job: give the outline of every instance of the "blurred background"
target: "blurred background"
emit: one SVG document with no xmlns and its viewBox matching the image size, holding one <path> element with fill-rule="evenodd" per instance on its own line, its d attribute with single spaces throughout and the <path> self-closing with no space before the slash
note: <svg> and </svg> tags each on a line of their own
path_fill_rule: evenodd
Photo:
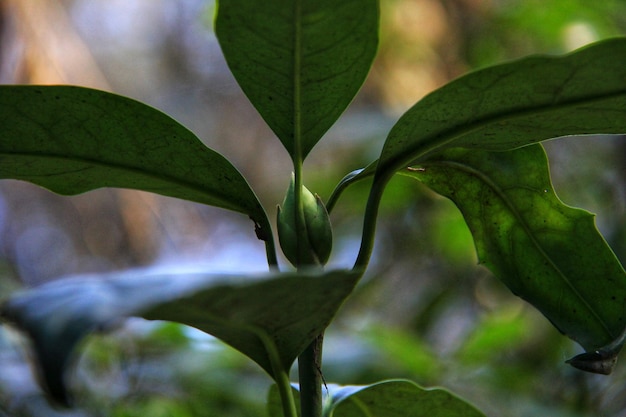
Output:
<svg viewBox="0 0 626 417">
<path fill-rule="evenodd" d="M 563 363 L 581 349 L 559 334 L 544 317 L 515 297 L 477 263 L 470 235 L 454 205 L 407 178 L 393 179 L 383 201 L 373 262 L 367 276 L 328 331 L 323 372 L 328 383 L 363 384 L 396 377 L 408 378 L 424 386 L 443 385 L 474 403 L 489 416 L 626 416 L 626 369 L 621 365 L 609 378 L 584 374 Z M 211 26 L 216 4 L 203 0 L 0 0 L 0 84 L 73 84 L 107 90 L 137 99 L 164 111 L 195 132 L 210 147 L 226 156 L 248 179 L 272 218 L 287 187 L 291 169 L 286 152 L 246 99 L 228 71 Z M 326 199 L 343 175 L 374 161 L 393 122 L 423 95 L 470 70 L 535 53 L 565 53 L 593 41 L 626 33 L 626 1 L 618 0 L 381 0 L 381 40 L 378 57 L 364 86 L 352 105 L 312 152 L 305 165 L 305 184 Z M 69 275 L 139 268 L 254 272 L 266 270 L 264 246 L 256 239 L 248 218 L 222 210 L 133 190 L 103 189 L 72 197 L 60 197 L 29 183 L 6 180 L 0 182 L 0 295 Z M 89 337 L 71 382 L 79 400 L 79 409 L 69 412 L 48 408 L 31 375 L 21 338 L 7 327 L 0 327 L 0 416 L 262 416 L 270 378 L 242 355 L 207 336 L 178 325 L 132 320 L 111 335 Z M 598 226 L 622 262 L 626 262 L 626 142 L 623 137 L 584 138 L 548 142 L 554 186 L 564 202 L 597 213 Z M 359 184 L 348 190 L 332 214 L 336 242 L 331 265 L 350 267 L 357 252 L 367 184 Z"/>
</svg>

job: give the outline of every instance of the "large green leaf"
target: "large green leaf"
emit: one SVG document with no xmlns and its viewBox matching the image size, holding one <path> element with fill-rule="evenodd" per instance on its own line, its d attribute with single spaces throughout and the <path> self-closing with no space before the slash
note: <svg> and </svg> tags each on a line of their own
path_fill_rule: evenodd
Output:
<svg viewBox="0 0 626 417">
<path fill-rule="evenodd" d="M 561 57 L 535 56 L 481 70 L 462 77 L 431 93 L 405 113 L 391 131 L 384 146 L 378 165 L 379 175 L 387 178 L 394 172 L 429 154 L 450 147 L 462 147 L 489 150 L 506 150 L 565 135 L 626 133 L 626 38 L 617 38 L 598 43 Z"/>
<path fill-rule="evenodd" d="M 541 145 L 537 144 L 507 152 L 492 152 L 461 149 L 450 149 L 424 162 L 409 173 L 441 194 L 450 198 L 460 209 L 473 235 L 480 262 L 484 264 L 517 295 L 534 305 L 562 332 L 579 343 L 588 351 L 593 351 L 611 343 L 619 337 L 626 326 L 626 272 L 596 228 L 593 214 L 564 205 L 555 194 L 550 181 L 546 156 Z"/>
<path fill-rule="evenodd" d="M 327 409 L 326 417 L 365 417 L 369 416 L 386 417 L 447 417 L 452 416 L 475 417 L 484 417 L 484 414 L 468 403 L 446 390 L 439 388 L 425 389 L 412 382 L 404 380 L 391 380 L 377 383 L 367 386 L 356 386 L 336 387 L 331 394 L 331 402 Z"/>
<path fill-rule="evenodd" d="M 29 334 L 33 341 L 38 367 L 43 376 L 44 386 L 54 399 L 65 404 L 69 402 L 64 375 L 76 346 L 89 332 L 107 328 L 124 317 L 137 316 L 153 320 L 169 320 L 192 326 L 219 338 L 251 358 L 273 377 L 278 377 L 277 372 L 288 370 L 295 359 L 312 340 L 325 329 L 357 281 L 358 275 L 348 271 L 338 271 L 316 274 L 277 273 L 244 278 L 230 275 L 190 274 L 180 275 L 130 272 L 107 275 L 103 278 L 87 277 L 60 280 L 14 296 L 1 306 L 0 316 L 15 324 Z"/>
<path fill-rule="evenodd" d="M 193 133 L 165 114 L 140 102 L 106 92 L 86 88 L 66 86 L 0 86 L 0 178 L 9 178 L 29 181 L 64 195 L 76 194 L 102 187 L 134 188 L 229 209 L 249 215 L 259 225 L 269 228 L 264 211 L 255 195 L 243 177 L 224 157 L 203 145 Z"/>
<path fill-rule="evenodd" d="M 274 0 L 259 1 L 238 0 L 220 0 L 215 25 L 218 38 L 229 67 L 245 93 L 293 158 L 304 158 L 349 104 L 364 81 L 376 52 L 378 37 L 378 2 L 374 0 Z"/>
<path fill-rule="evenodd" d="M 404 380 L 388 380 L 365 386 L 341 386 L 332 384 L 327 386 L 328 397 L 326 398 L 324 410 L 324 417 L 445 417 L 455 416 L 470 417 L 484 417 L 483 413 L 467 402 L 444 389 L 438 388 L 425 389 L 410 381 Z M 278 395 L 278 391 L 274 385 L 270 391 L 268 398 L 268 416 L 273 417 L 282 417 Z M 298 390 L 293 388 L 294 397 L 298 400 Z"/>
</svg>

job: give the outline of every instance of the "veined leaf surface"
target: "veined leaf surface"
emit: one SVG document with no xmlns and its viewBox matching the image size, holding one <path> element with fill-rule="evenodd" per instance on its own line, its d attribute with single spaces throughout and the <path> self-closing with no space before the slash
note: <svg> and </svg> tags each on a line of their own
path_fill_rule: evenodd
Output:
<svg viewBox="0 0 626 417">
<path fill-rule="evenodd" d="M 445 148 L 460 147 L 488 150 L 508 150 L 554 138 L 569 135 L 626 133 L 626 66 L 622 64 L 626 59 L 626 38 L 616 38 L 597 43 L 561 57 L 545 56 L 533 56 L 470 73 L 431 93 L 406 112 L 392 129 L 386 141 L 378 163 L 378 175 L 385 177 Z"/>
<path fill-rule="evenodd" d="M 31 337 L 44 386 L 54 399 L 63 404 L 70 403 L 64 375 L 76 346 L 88 333 L 100 329 L 106 329 L 124 317 L 135 316 L 153 320 L 168 320 L 192 326 L 219 338 L 251 358 L 272 376 L 276 376 L 276 365 L 286 371 L 305 347 L 325 329 L 357 281 L 358 274 L 348 271 L 334 271 L 318 274 L 275 273 L 251 277 L 208 274 L 156 274 L 129 271 L 105 276 L 73 278 L 56 281 L 14 296 L 0 307 L 0 316 L 21 328 Z"/>
<path fill-rule="evenodd" d="M 368 416 L 391 417 L 403 416 L 420 417 L 445 417 L 452 416 L 475 417 L 484 417 L 483 413 L 467 402 L 448 391 L 440 388 L 423 388 L 410 381 L 404 380 L 391 380 L 379 382 L 368 386 L 354 386 L 336 387 L 331 394 L 331 402 L 329 408 L 332 412 L 325 415 L 329 417 L 355 417 Z"/>
<path fill-rule="evenodd" d="M 323 417 L 364 417 L 368 416 L 385 417 L 397 417 L 401 416 L 418 417 L 447 417 L 452 416 L 475 417 L 484 417 L 484 414 L 479 411 L 472 405 L 447 390 L 439 388 L 423 388 L 410 381 L 404 380 L 387 380 L 364 386 L 342 386 L 331 384 L 327 386 L 328 395 L 326 399 L 323 413 Z M 278 390 L 273 385 L 268 396 L 268 413 L 270 417 L 282 417 L 278 395 Z M 295 386 L 292 390 L 297 402 L 300 396 Z"/>
<path fill-rule="evenodd" d="M 261 227 L 270 228 L 266 215 L 254 193 L 236 168 L 221 155 L 205 146 L 193 133 L 165 114 L 147 105 L 125 97 L 93 89 L 69 86 L 0 86 L 0 177 L 29 181 L 64 195 L 76 194 L 103 187 L 116 187 L 142 190 L 219 207 L 247 214 Z"/>
<path fill-rule="evenodd" d="M 593 215 L 586 211 L 567 206 L 561 202 L 553 191 L 549 176 L 546 156 L 541 145 L 537 144 L 508 152 L 492 152 L 461 149 L 450 149 L 432 157 L 409 174 L 423 182 L 437 192 L 451 199 L 460 209 L 472 233 L 480 262 L 484 264 L 517 295 L 534 305 L 562 332 L 579 343 L 588 351 L 593 351 L 611 343 L 621 335 L 626 323 L 626 273 L 610 248 L 596 228 Z"/>
<path fill-rule="evenodd" d="M 230 69 L 245 93 L 293 158 L 304 158 L 350 103 L 365 79 L 376 52 L 378 40 L 378 2 L 374 0 L 276 0 L 257 1 L 241 0 L 220 0 L 215 24 L 217 36 Z"/>
</svg>

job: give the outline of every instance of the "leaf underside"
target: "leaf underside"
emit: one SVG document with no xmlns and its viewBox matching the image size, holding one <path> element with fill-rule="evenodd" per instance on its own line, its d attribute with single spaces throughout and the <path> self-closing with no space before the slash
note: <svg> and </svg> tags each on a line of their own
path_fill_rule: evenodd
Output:
<svg viewBox="0 0 626 417">
<path fill-rule="evenodd" d="M 300 0 L 276 0 L 260 2 L 245 0 L 220 0 L 215 25 L 216 34 L 229 67 L 244 92 L 280 140 L 291 156 L 304 158 L 350 103 L 365 79 L 376 52 L 378 40 L 378 2 L 374 0 L 344 0 L 340 2 L 329 0 L 308 1 Z M 301 143 L 300 155 L 296 155 L 296 139 Z"/>
<path fill-rule="evenodd" d="M 613 342 L 622 332 L 626 324 L 626 273 L 614 254 L 596 228 L 593 214 L 564 205 L 553 191 L 549 176 L 546 156 L 541 145 L 537 144 L 507 152 L 491 152 L 461 149 L 450 149 L 432 157 L 408 174 L 423 182 L 437 192 L 451 199 L 460 209 L 473 235 L 480 262 L 485 265 L 517 295 L 534 305 L 562 332 L 580 344 L 588 351 L 593 351 Z"/>
<path fill-rule="evenodd" d="M 72 86 L 0 86 L 0 177 L 29 181 L 64 195 L 77 194 L 103 187 L 113 187 L 137 189 L 232 210 L 248 215 L 259 225 L 267 224 L 265 212 L 250 187 L 235 167 L 219 154 L 205 146 L 193 133 L 165 114 L 140 102 L 102 91 Z"/>
<path fill-rule="evenodd" d="M 0 316 L 15 324 L 30 336 L 46 391 L 59 403 L 68 405 L 71 401 L 66 386 L 64 375 L 76 346 L 88 333 L 109 327 L 125 317 L 135 316 L 153 320 L 168 320 L 192 326 L 221 339 L 256 362 L 274 378 L 274 369 L 270 358 L 273 351 L 277 352 L 280 365 L 286 371 L 301 352 L 330 322 L 345 298 L 350 294 L 358 278 L 357 274 L 347 271 L 333 271 L 322 274 L 277 273 L 245 278 L 229 275 L 191 274 L 180 275 L 143 273 L 130 271 L 106 276 L 65 279 L 53 282 L 12 297 L 0 308 Z"/>
<path fill-rule="evenodd" d="M 414 417 L 447 417 L 452 416 L 475 417 L 484 417 L 483 413 L 467 402 L 444 389 L 438 388 L 425 389 L 408 380 L 387 380 L 364 386 L 340 386 L 332 384 L 327 386 L 328 395 L 323 413 L 323 417 L 362 417 L 366 416 L 387 417 L 409 416 Z M 273 417 L 282 417 L 280 406 L 280 401 L 277 388 L 273 385 L 268 396 L 268 416 Z M 298 389 L 292 388 L 294 396 L 298 401 L 299 394 Z"/>
<path fill-rule="evenodd" d="M 446 390 L 438 388 L 430 389 L 425 389 L 409 381 L 403 380 L 391 380 L 377 383 L 367 386 L 355 386 L 337 387 L 337 391 L 331 393 L 332 400 L 333 417 L 357 417 L 368 416 L 391 417 L 403 416 L 420 417 L 446 417 L 453 416 L 476 417 L 485 417 L 482 413 L 468 403 Z"/>
<path fill-rule="evenodd" d="M 457 147 L 487 150 L 508 150 L 553 138 L 571 135 L 626 133 L 626 66 L 622 64 L 626 59 L 626 38 L 616 38 L 600 42 L 560 57 L 534 56 L 477 71 L 464 76 L 431 93 L 406 112 L 392 129 L 383 148 L 378 164 L 378 176 L 385 177 L 446 148 Z"/>
<path fill-rule="evenodd" d="M 334 204 L 346 187 L 374 174 L 382 185 L 397 171 L 418 163 L 447 148 L 459 147 L 484 150 L 508 150 L 559 137 L 626 133 L 626 67 L 621 64 L 626 58 L 626 38 L 615 38 L 596 43 L 564 56 L 533 56 L 469 73 L 432 92 L 417 103 L 402 116 L 389 133 L 379 159 L 359 172 L 355 171 L 344 178 L 330 200 Z"/>
</svg>

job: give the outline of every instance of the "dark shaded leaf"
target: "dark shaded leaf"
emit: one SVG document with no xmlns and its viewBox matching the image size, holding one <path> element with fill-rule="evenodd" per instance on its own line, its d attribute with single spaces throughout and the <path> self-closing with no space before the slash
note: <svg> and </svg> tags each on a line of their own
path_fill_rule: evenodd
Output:
<svg viewBox="0 0 626 417">
<path fill-rule="evenodd" d="M 626 327 L 621 335 L 609 344 L 594 351 L 582 353 L 566 361 L 569 364 L 578 369 L 589 372 L 607 375 L 611 373 L 617 362 L 618 356 L 626 341 Z"/>
<path fill-rule="evenodd" d="M 63 86 L 0 86 L 0 177 L 29 181 L 64 195 L 76 194 L 103 187 L 116 187 L 142 190 L 228 209 L 249 215 L 259 226 L 269 227 L 265 213 L 254 193 L 239 172 L 224 157 L 205 146 L 193 133 L 165 114 L 142 103 L 110 93 L 81 87 Z"/>
<path fill-rule="evenodd" d="M 364 417 L 368 416 L 385 417 L 448 417 L 452 416 L 475 417 L 485 416 L 473 406 L 445 389 L 437 388 L 423 388 L 408 380 L 387 380 L 364 386 L 343 386 L 332 384 L 326 385 L 327 395 L 324 402 L 323 417 Z M 268 396 L 268 416 L 273 417 L 282 417 L 281 405 L 277 387 L 273 385 L 270 390 Z M 295 385 L 291 390 L 299 406 L 299 391 Z"/>
<path fill-rule="evenodd" d="M 546 156 L 541 145 L 537 144 L 508 152 L 492 152 L 458 149 L 451 149 L 431 158 L 409 173 L 439 193 L 450 198 L 460 209 L 473 235 L 480 262 L 484 264 L 517 295 L 534 305 L 562 332 L 579 343 L 590 352 L 612 342 L 621 334 L 626 324 L 626 272 L 596 228 L 593 214 L 564 205 L 554 193 L 549 176 Z"/>
<path fill-rule="evenodd" d="M 626 38 L 617 38 L 600 42 L 561 57 L 534 56 L 474 72 L 460 78 L 431 93 L 406 112 L 392 129 L 384 146 L 378 165 L 378 172 L 384 177 L 445 148 L 460 147 L 488 150 L 508 150 L 553 138 L 569 135 L 626 133 L 626 66 L 622 64 L 626 59 Z"/>
<path fill-rule="evenodd" d="M 569 364 L 578 369 L 588 372 L 599 374 L 607 375 L 611 374 L 617 362 L 619 351 L 612 351 L 596 350 L 598 351 L 586 352 L 578 355 L 566 361 Z"/>
<path fill-rule="evenodd" d="M 287 371 L 298 355 L 330 322 L 345 298 L 349 295 L 358 278 L 357 274 L 347 271 L 337 271 L 320 274 L 275 273 L 245 278 L 229 275 L 193 274 L 180 275 L 131 272 L 107 275 L 106 279 L 87 277 L 60 280 L 14 296 L 5 303 L 0 311 L 2 316 L 28 333 L 32 339 L 38 364 L 46 390 L 60 403 L 69 403 L 64 374 L 77 344 L 90 332 L 108 328 L 122 318 L 136 316 L 154 320 L 169 320 L 192 326 L 219 338 L 248 356 L 274 377 L 276 364 Z M 272 354 L 279 363 L 272 363 Z"/>
<path fill-rule="evenodd" d="M 218 38 L 229 67 L 246 95 L 278 137 L 293 158 L 304 158 L 350 103 L 364 81 L 376 52 L 378 40 L 378 2 L 374 0 L 344 0 L 340 2 L 329 0 L 308 1 L 302 0 L 268 0 L 263 2 L 244 0 L 220 0 L 215 26 Z M 296 142 L 300 141 L 299 150 Z"/>
<path fill-rule="evenodd" d="M 484 417 L 484 414 L 468 403 L 446 390 L 439 388 L 425 389 L 410 381 L 402 380 L 391 380 L 377 383 L 367 386 L 347 386 L 343 387 L 331 386 L 331 400 L 324 415 L 335 417 L 361 417 L 366 416 L 389 417 L 447 417 L 452 416 L 475 417 Z"/>
</svg>

